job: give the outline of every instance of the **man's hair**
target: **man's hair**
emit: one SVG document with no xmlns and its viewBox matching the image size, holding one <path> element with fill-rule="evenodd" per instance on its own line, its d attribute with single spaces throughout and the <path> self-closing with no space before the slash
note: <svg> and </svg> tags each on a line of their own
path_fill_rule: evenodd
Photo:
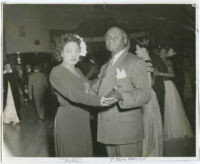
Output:
<svg viewBox="0 0 200 164">
<path fill-rule="evenodd" d="M 118 29 L 123 33 L 124 39 L 126 39 L 126 41 L 125 46 L 129 46 L 130 48 L 130 42 L 129 37 L 127 33 L 124 29 L 126 29 L 121 25 L 114 25 L 112 26 L 108 29 L 106 33 L 111 29 L 113 28 L 117 28 Z"/>
<path fill-rule="evenodd" d="M 115 24 L 111 24 L 113 25 L 109 27 L 116 27 L 120 29 L 126 33 L 128 36 L 130 32 L 127 26 L 128 25 L 126 25 L 123 23 L 113 23 Z"/>
</svg>

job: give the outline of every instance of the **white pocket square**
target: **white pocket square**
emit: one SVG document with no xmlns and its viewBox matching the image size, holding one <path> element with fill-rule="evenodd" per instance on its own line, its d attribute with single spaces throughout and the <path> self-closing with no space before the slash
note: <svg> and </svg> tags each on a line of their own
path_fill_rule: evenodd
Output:
<svg viewBox="0 0 200 164">
<path fill-rule="evenodd" d="M 123 69 L 119 70 L 121 69 L 117 68 L 116 73 L 116 78 L 118 79 L 122 79 L 127 77 L 125 70 Z"/>
</svg>

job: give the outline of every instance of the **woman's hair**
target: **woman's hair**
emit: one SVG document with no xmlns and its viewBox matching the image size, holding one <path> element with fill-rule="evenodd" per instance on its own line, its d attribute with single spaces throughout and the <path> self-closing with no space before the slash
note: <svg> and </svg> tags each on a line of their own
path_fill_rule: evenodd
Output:
<svg viewBox="0 0 200 164">
<path fill-rule="evenodd" d="M 56 45 L 54 51 L 53 49 L 53 54 L 57 62 L 61 62 L 63 59 L 61 53 L 65 45 L 70 42 L 76 42 L 80 48 L 80 45 L 81 41 L 77 36 L 77 35 L 69 33 L 67 34 L 65 34 L 61 35 L 59 39 L 57 40 L 56 41 Z"/>
<path fill-rule="evenodd" d="M 143 42 L 140 38 L 140 41 L 139 39 L 135 39 L 135 48 L 137 44 L 140 48 L 144 48 L 150 53 L 152 50 L 152 48 L 151 48 L 149 43 L 145 44 L 143 39 Z M 150 39 L 147 39 L 148 43 L 149 41 L 148 40 Z"/>
</svg>

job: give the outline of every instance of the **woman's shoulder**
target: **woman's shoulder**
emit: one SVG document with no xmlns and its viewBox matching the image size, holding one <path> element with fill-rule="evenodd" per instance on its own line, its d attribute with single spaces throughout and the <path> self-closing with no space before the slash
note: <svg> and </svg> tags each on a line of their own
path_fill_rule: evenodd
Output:
<svg viewBox="0 0 200 164">
<path fill-rule="evenodd" d="M 62 66 L 60 65 L 56 65 L 58 66 L 53 67 L 50 73 L 50 77 L 59 76 L 60 74 L 61 71 L 62 73 Z"/>
</svg>

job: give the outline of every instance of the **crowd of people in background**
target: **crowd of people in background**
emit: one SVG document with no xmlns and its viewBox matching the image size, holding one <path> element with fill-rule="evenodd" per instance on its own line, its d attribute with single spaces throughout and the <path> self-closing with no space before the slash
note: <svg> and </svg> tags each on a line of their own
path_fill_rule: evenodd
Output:
<svg viewBox="0 0 200 164">
<path fill-rule="evenodd" d="M 21 114 L 20 109 L 22 105 L 28 103 L 32 103 L 34 106 L 36 110 L 38 116 L 38 120 L 40 121 L 44 121 L 45 119 L 45 115 L 46 111 L 52 104 L 50 106 L 52 96 L 51 89 L 48 79 L 48 71 L 49 71 L 46 65 L 36 64 L 32 65 L 28 64 L 24 66 L 11 64 L 8 62 L 4 64 L 3 75 L 3 99 L 4 115 L 3 119 L 5 124 L 7 124 L 11 123 L 14 125 L 20 123 L 21 118 Z M 48 118 L 46 117 L 46 119 L 50 119 Z M 49 116 L 48 112 L 47 115 Z"/>
<path fill-rule="evenodd" d="M 3 122 L 6 124 L 12 123 L 14 126 L 21 121 L 20 103 L 32 103 L 37 111 L 39 121 L 44 121 L 48 118 L 49 108 L 54 108 L 51 112 L 59 106 L 55 119 L 55 140 L 56 156 L 60 157 L 83 156 L 92 156 L 92 138 L 89 120 L 93 119 L 98 120 L 98 127 L 92 130 L 97 132 L 96 140 L 104 144 L 106 148 L 108 156 L 163 156 L 163 141 L 168 140 L 194 137 L 194 128 L 192 130 L 190 123 L 194 127 L 195 117 L 188 121 L 187 113 L 191 113 L 195 116 L 195 74 L 192 78 L 193 71 L 190 63 L 187 58 L 183 60 L 183 74 L 185 78 L 183 88 L 179 89 L 175 79 L 180 77 L 176 72 L 176 65 L 181 64 L 177 61 L 172 58 L 177 55 L 177 51 L 166 45 L 152 45 L 146 40 L 135 40 L 135 52 L 129 53 L 130 41 L 125 31 L 118 27 L 112 27 L 107 32 L 105 36 L 106 44 L 107 49 L 112 53 L 111 57 L 103 67 L 97 65 L 94 59 L 90 59 L 79 61 L 79 55 L 81 41 L 80 37 L 74 34 L 68 34 L 62 35 L 59 41 L 59 51 L 62 63 L 52 69 L 51 63 L 45 64 L 25 65 L 23 70 L 21 65 L 16 65 L 15 67 L 8 62 L 4 64 L 3 76 L 4 84 L 4 103 Z M 115 86 L 115 78 L 121 83 Z M 124 76 L 131 79 L 123 82 Z M 117 69 L 119 77 L 115 77 Z M 72 56 L 68 56 L 71 52 Z"/>
</svg>

